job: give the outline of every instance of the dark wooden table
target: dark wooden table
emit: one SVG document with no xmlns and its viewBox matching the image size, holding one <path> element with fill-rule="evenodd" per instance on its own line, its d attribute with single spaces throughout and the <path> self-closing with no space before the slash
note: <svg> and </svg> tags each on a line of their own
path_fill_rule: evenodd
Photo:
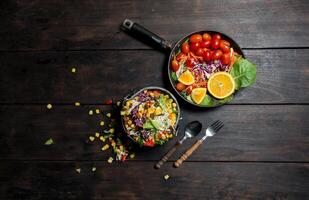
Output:
<svg viewBox="0 0 309 200">
<path fill-rule="evenodd" d="M 189 199 L 309 199 L 309 8 L 309 1 L 267 1 L 183 1 L 136 1 L 130 0 L 104 1 L 94 0 L 88 1 L 66 0 L 22 1 L 0 1 L 0 68 L 0 129 L 0 199 Z M 120 99 L 133 88 L 154 85 L 170 88 L 161 72 L 166 66 L 167 55 L 140 42 L 121 31 L 118 27 L 126 17 L 144 25 L 173 43 L 187 33 L 198 30 L 217 30 L 228 34 L 239 43 L 248 59 L 257 64 L 257 80 L 253 86 L 239 92 L 230 104 L 214 109 L 193 109 L 181 103 L 183 117 L 180 130 L 187 121 L 198 119 L 206 126 L 218 118 L 227 124 L 221 133 L 207 142 L 179 169 L 174 169 L 171 164 L 193 141 L 187 142 L 160 171 L 153 169 L 153 165 L 177 138 L 161 147 L 146 151 L 137 151 L 135 159 L 123 163 L 115 162 L 109 165 L 106 161 L 110 154 L 101 152 L 98 146 L 86 143 L 87 137 L 98 129 L 97 120 L 87 114 L 90 109 L 100 108 L 105 113 L 113 109 L 111 105 L 104 105 L 103 101 L 107 99 Z M 45 147 L 44 142 L 51 136 L 56 143 Z M 81 108 L 73 106 L 76 101 L 82 102 Z M 48 102 L 54 106 L 50 111 L 46 107 Z M 167 181 L 162 177 L 168 173 L 171 178 Z M 75 74 L 70 73 L 73 66 L 78 70 Z M 91 172 L 92 166 L 96 166 L 97 172 Z M 81 168 L 81 174 L 76 173 L 75 168 Z"/>
</svg>

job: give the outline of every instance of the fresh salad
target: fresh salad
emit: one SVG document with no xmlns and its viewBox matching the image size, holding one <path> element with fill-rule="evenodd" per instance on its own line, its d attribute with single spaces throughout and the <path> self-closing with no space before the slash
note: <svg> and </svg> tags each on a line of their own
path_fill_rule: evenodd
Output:
<svg viewBox="0 0 309 200">
<path fill-rule="evenodd" d="M 174 88 L 186 99 L 191 103 L 206 107 L 211 107 L 221 105 L 232 100 L 234 91 L 250 85 L 255 81 L 256 75 L 256 66 L 244 58 L 234 50 L 230 43 L 219 34 L 210 34 L 206 32 L 202 34 L 194 34 L 187 38 L 176 51 L 177 52 L 173 57 L 171 63 L 171 77 L 174 81 Z"/>
<path fill-rule="evenodd" d="M 152 147 L 158 144 L 161 145 L 167 141 L 172 138 L 176 128 L 179 111 L 178 105 L 170 95 L 163 91 L 158 89 L 145 89 L 140 92 L 133 98 L 126 101 L 121 112 L 124 124 L 127 134 L 141 146 L 148 146 Z"/>
</svg>

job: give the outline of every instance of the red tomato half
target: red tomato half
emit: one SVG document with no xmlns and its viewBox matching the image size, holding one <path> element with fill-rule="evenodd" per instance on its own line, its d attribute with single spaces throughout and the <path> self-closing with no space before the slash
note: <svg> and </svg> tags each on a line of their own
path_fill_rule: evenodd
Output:
<svg viewBox="0 0 309 200">
<path fill-rule="evenodd" d="M 181 46 L 181 51 L 186 54 L 189 53 L 190 49 L 189 45 L 186 41 L 186 43 L 183 43 Z"/>
<path fill-rule="evenodd" d="M 203 41 L 200 43 L 200 47 L 203 48 L 209 48 L 211 44 L 211 41 L 209 40 L 205 40 L 207 41 Z"/>
<path fill-rule="evenodd" d="M 221 50 L 217 50 L 215 51 L 214 52 L 214 53 L 212 57 L 213 60 L 217 60 L 220 59 L 223 54 Z"/>
<path fill-rule="evenodd" d="M 220 40 L 216 39 L 212 39 L 211 46 L 213 50 L 215 50 L 219 48 Z"/>
<path fill-rule="evenodd" d="M 198 34 L 193 34 L 195 35 L 191 35 L 189 40 L 190 40 L 191 43 L 197 43 L 202 42 L 202 35 Z"/>
<path fill-rule="evenodd" d="M 195 50 L 196 52 L 199 47 L 200 49 L 200 43 L 191 43 L 190 46 L 190 50 L 195 52 Z"/>
</svg>

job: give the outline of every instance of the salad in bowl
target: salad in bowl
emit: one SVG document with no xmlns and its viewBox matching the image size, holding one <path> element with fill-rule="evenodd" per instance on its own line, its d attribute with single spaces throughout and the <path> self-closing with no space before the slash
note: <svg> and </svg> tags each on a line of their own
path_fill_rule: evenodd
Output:
<svg viewBox="0 0 309 200">
<path fill-rule="evenodd" d="M 175 46 L 173 50 L 174 53 L 170 55 L 169 72 L 169 77 L 173 87 L 180 96 L 186 101 L 194 105 L 201 107 L 213 107 L 221 105 L 231 101 L 235 92 L 241 88 L 250 86 L 255 81 L 256 75 L 256 66 L 246 59 L 245 58 L 239 46 L 232 39 L 225 35 L 217 32 L 210 31 L 194 33 L 184 38 L 177 44 Z"/>
<path fill-rule="evenodd" d="M 123 101 L 121 113 L 123 127 L 126 132 L 128 136 L 141 146 L 145 146 L 152 147 L 158 145 L 162 145 L 175 135 L 179 118 L 180 112 L 179 106 L 177 101 L 173 95 L 168 91 L 162 88 L 158 87 L 147 87 L 140 90 L 129 97 L 126 97 L 124 101 Z"/>
</svg>

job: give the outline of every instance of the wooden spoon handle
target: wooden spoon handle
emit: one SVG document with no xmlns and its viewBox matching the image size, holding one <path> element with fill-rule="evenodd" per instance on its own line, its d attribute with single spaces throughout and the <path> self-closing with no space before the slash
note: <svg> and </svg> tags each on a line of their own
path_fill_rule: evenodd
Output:
<svg viewBox="0 0 309 200">
<path fill-rule="evenodd" d="M 174 166 L 178 168 L 195 150 L 202 144 L 203 140 L 199 140 L 195 142 L 194 145 L 193 145 L 178 159 L 174 164 Z"/>
<path fill-rule="evenodd" d="M 176 150 L 181 144 L 178 140 L 173 147 L 160 159 L 160 161 L 155 164 L 155 168 L 158 169 L 165 163 L 163 162 L 166 162 L 169 158 Z"/>
</svg>

